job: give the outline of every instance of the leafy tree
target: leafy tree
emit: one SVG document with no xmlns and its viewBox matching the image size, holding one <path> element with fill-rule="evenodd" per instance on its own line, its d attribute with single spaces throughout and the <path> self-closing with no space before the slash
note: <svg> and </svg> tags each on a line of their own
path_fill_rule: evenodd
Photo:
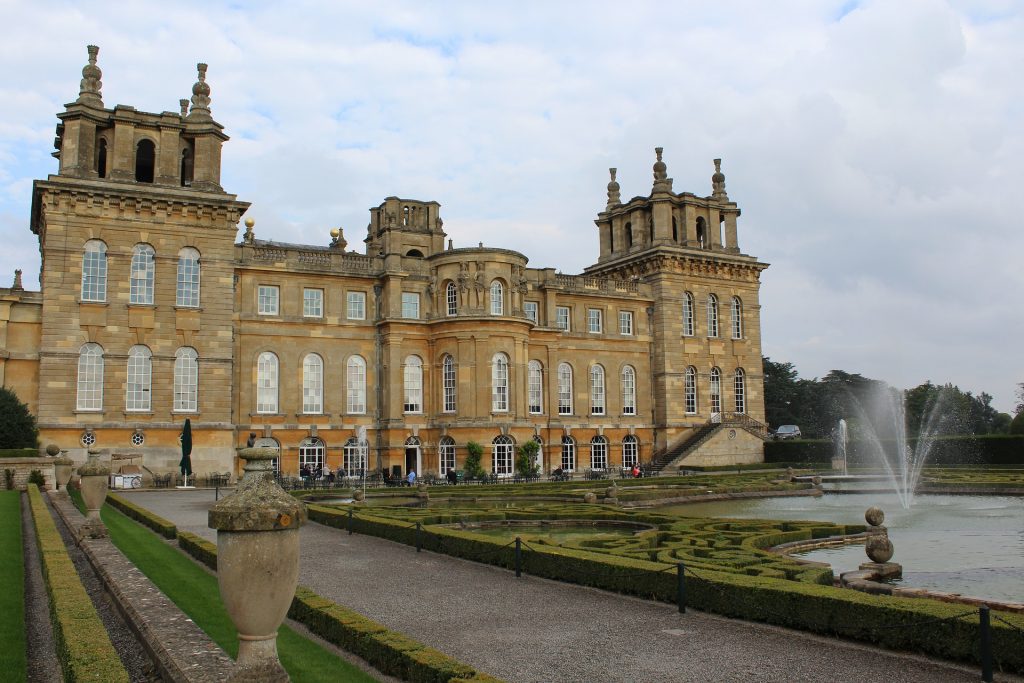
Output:
<svg viewBox="0 0 1024 683">
<path fill-rule="evenodd" d="M 516 469 L 517 474 L 522 477 L 531 477 L 537 475 L 540 469 L 536 462 L 536 455 L 539 448 L 539 444 L 531 439 L 527 441 L 522 445 L 517 448 Z"/>
<path fill-rule="evenodd" d="M 796 412 L 799 407 L 799 397 L 800 391 L 798 374 L 792 363 L 784 362 L 773 362 L 769 357 L 763 357 L 764 392 L 766 421 L 771 426 L 797 423 Z"/>
<path fill-rule="evenodd" d="M 1014 417 L 1010 425 L 1009 430 L 1009 434 L 1019 434 L 1024 435 L 1024 411 L 1021 411 Z"/>
<path fill-rule="evenodd" d="M 8 449 L 15 448 L 33 448 L 37 446 L 38 431 L 35 418 L 30 412 L 28 408 L 10 388 L 0 386 L 0 448 Z"/>
<path fill-rule="evenodd" d="M 464 470 L 466 478 L 474 479 L 482 477 L 485 473 L 481 465 L 483 451 L 483 447 L 478 443 L 470 440 L 467 444 L 467 450 L 468 454 L 464 466 Z"/>
<path fill-rule="evenodd" d="M 1017 388 L 1016 397 L 1018 402 L 1015 407 L 1015 415 L 1019 415 L 1024 413 L 1024 383 L 1018 383 Z"/>
</svg>

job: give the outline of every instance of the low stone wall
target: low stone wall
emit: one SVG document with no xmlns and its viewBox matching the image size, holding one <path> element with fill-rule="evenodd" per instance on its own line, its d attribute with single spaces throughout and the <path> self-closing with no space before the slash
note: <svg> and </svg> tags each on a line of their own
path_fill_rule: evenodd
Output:
<svg viewBox="0 0 1024 683">
<path fill-rule="evenodd" d="M 24 458 L 0 458 L 0 470 L 10 469 L 14 471 L 13 482 L 13 489 L 25 491 L 29 476 L 33 470 L 38 470 L 43 474 L 45 482 L 45 488 L 52 491 L 55 487 L 55 480 L 53 458 L 47 457 L 28 457 Z M 0 471 L 0 487 L 6 488 L 6 474 Z"/>
</svg>

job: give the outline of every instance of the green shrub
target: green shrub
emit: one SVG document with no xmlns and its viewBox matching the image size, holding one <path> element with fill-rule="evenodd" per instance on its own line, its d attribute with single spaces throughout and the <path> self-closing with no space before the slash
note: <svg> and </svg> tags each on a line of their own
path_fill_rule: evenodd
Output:
<svg viewBox="0 0 1024 683">
<path fill-rule="evenodd" d="M 1001 465 L 1024 464 L 1024 435 L 979 435 L 975 436 L 952 436 L 936 438 L 926 459 L 928 465 L 956 465 L 961 464 L 984 465 Z M 806 465 L 818 467 L 829 465 L 834 452 L 834 444 L 829 440 L 788 440 L 765 442 L 765 462 Z M 877 446 L 870 442 L 855 441 L 848 444 L 848 463 L 852 466 L 879 466 Z M 890 452 L 895 451 L 895 442 L 881 442 L 881 448 Z M 916 448 L 916 438 L 908 441 L 909 448 Z"/>
<path fill-rule="evenodd" d="M 178 532 L 177 539 L 180 548 L 185 552 L 193 557 L 198 561 L 214 571 L 217 569 L 217 545 L 195 534 L 188 532 Z"/>
<path fill-rule="evenodd" d="M 9 449 L 35 448 L 37 445 L 38 431 L 35 418 L 28 409 L 27 405 L 22 402 L 12 390 L 6 387 L 0 387 L 0 448 Z"/>
<path fill-rule="evenodd" d="M 486 472 L 482 469 L 481 463 L 483 452 L 483 448 L 478 442 L 470 441 L 466 443 L 467 453 L 467 457 L 463 467 L 465 475 L 468 479 L 477 479 L 483 476 Z"/>
<path fill-rule="evenodd" d="M 1009 435 L 1024 435 L 1024 411 L 1020 411 L 1011 421 L 1009 427 Z"/>
<path fill-rule="evenodd" d="M 128 683 L 129 677 L 109 638 L 108 634 L 80 580 L 62 539 L 37 487 L 29 484 L 28 494 L 36 532 L 43 575 L 50 601 L 50 613 L 56 644 L 56 653 L 66 681 L 102 681 L 112 683 Z"/>
<path fill-rule="evenodd" d="M 37 469 L 32 469 L 26 482 L 38 486 L 41 490 L 45 490 L 45 478 L 41 471 Z"/>
<path fill-rule="evenodd" d="M 5 489 L 10 490 L 14 490 L 14 478 L 15 470 L 9 468 L 5 468 L 4 471 Z"/>
<path fill-rule="evenodd" d="M 531 477 L 536 476 L 539 472 L 540 468 L 536 463 L 536 455 L 540 445 L 536 441 L 530 440 L 517 448 L 517 456 L 515 465 L 516 473 L 521 477 Z"/>
<path fill-rule="evenodd" d="M 39 451 L 35 448 L 2 448 L 0 451 L 0 458 L 20 458 L 39 457 Z"/>
<path fill-rule="evenodd" d="M 175 539 L 177 535 L 177 528 L 173 523 L 113 493 L 108 493 L 106 500 L 109 504 L 119 510 L 127 516 L 148 527 L 165 538 Z"/>
</svg>

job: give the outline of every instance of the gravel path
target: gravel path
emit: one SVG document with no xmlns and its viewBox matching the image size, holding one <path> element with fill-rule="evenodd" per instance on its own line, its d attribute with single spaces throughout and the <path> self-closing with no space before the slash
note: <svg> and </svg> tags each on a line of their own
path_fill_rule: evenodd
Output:
<svg viewBox="0 0 1024 683">
<path fill-rule="evenodd" d="M 674 606 L 532 577 L 516 579 L 512 572 L 415 549 L 373 537 L 355 535 L 311 523 L 303 528 L 300 582 L 331 599 L 496 676 L 511 682 L 642 681 L 649 683 L 676 683 L 682 681 L 835 681 L 931 683 L 938 681 L 978 681 L 979 670 L 791 630 L 721 617 L 692 610 L 681 616 Z M 212 491 L 188 492 L 140 492 L 127 494 L 137 503 L 178 524 L 182 528 L 215 541 L 215 532 L 206 527 L 206 511 L 213 502 Z M 1021 682 L 1020 676 L 997 676 L 997 680 Z"/>
<path fill-rule="evenodd" d="M 32 515 L 27 495 L 21 494 L 23 549 L 25 576 L 25 622 L 28 666 L 27 677 L 28 683 L 47 683 L 60 680 L 62 676 L 59 663 L 55 653 L 55 645 L 52 626 L 49 615 L 49 599 L 43 577 Z"/>
</svg>

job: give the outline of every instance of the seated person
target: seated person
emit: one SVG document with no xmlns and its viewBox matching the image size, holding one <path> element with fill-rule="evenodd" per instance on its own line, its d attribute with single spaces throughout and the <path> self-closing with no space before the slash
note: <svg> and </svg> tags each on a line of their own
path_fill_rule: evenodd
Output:
<svg viewBox="0 0 1024 683">
<path fill-rule="evenodd" d="M 638 465 L 639 464 L 634 464 L 631 473 L 634 478 L 638 478 L 641 477 L 641 471 Z"/>
<path fill-rule="evenodd" d="M 456 470 L 452 468 L 447 471 L 446 476 L 448 484 L 453 485 L 457 485 L 457 474 Z"/>
</svg>

